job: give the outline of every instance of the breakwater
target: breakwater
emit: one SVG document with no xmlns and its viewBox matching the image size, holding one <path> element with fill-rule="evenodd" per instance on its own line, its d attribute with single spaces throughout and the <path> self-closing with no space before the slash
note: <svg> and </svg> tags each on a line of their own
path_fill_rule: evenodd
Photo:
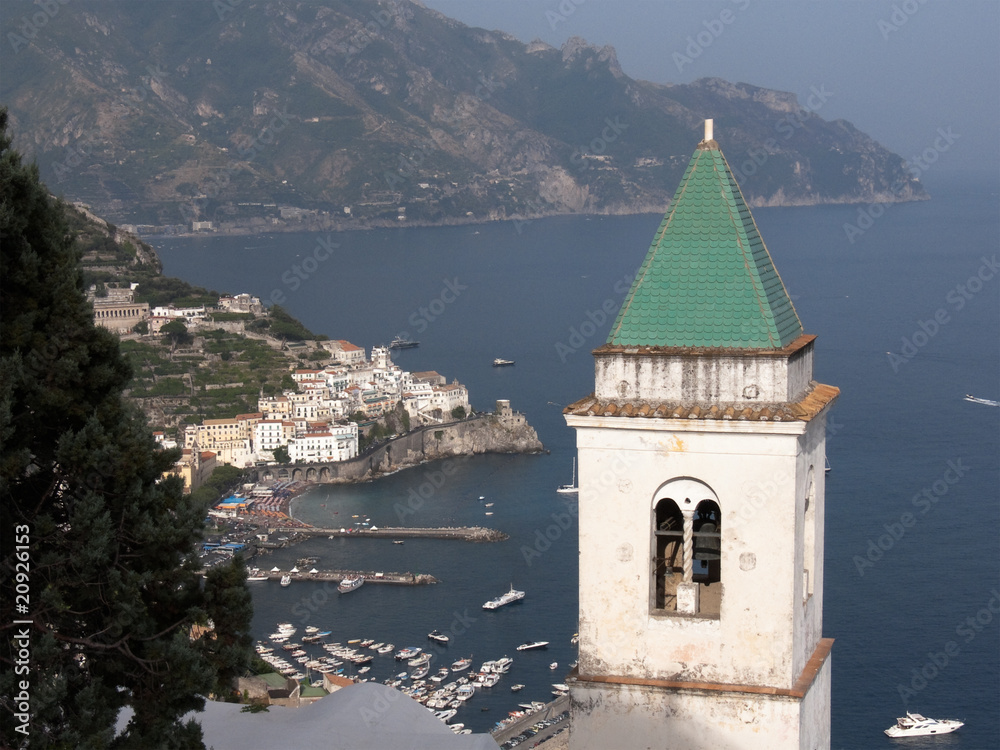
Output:
<svg viewBox="0 0 1000 750">
<path fill-rule="evenodd" d="M 314 572 L 308 571 L 291 572 L 287 571 L 270 571 L 266 573 L 269 581 L 278 581 L 287 574 L 293 582 L 310 581 L 333 582 L 337 583 L 346 578 L 364 577 L 365 584 L 375 583 L 405 585 L 418 585 L 438 583 L 438 579 L 428 574 L 422 574 L 374 571 L 328 570 Z"/>
<path fill-rule="evenodd" d="M 278 527 L 277 531 L 290 532 L 305 536 L 388 538 L 396 539 L 419 538 L 453 539 L 476 542 L 497 542 L 509 539 L 508 535 L 500 531 L 483 527 L 443 527 L 431 528 L 409 527 L 384 527 L 359 529 L 355 528 L 325 528 L 296 526 L 286 528 Z"/>
</svg>

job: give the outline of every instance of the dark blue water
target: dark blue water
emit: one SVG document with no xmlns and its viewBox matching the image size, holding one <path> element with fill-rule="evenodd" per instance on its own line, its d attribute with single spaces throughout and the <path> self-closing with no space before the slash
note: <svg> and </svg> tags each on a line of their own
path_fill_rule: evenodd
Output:
<svg viewBox="0 0 1000 750">
<path fill-rule="evenodd" d="M 158 241 L 166 272 L 215 289 L 277 298 L 312 330 L 369 347 L 405 332 L 422 345 L 393 355 L 403 369 L 433 369 L 468 386 L 474 406 L 485 409 L 503 397 L 528 416 L 551 455 L 471 458 L 404 471 L 376 483 L 346 488 L 322 488 L 296 502 L 295 513 L 307 521 L 340 525 L 370 517 L 373 524 L 488 524 L 512 535 L 508 542 L 490 545 L 440 541 L 314 540 L 266 559 L 284 568 L 300 556 L 319 556 L 320 566 L 433 573 L 442 583 L 415 588 L 368 585 L 342 598 L 316 584 L 257 584 L 255 630 L 263 637 L 281 620 L 326 626 L 341 640 L 364 637 L 430 648 L 425 634 L 434 627 L 454 635 L 434 663 L 439 665 L 473 653 L 476 662 L 506 654 L 516 657 L 512 670 L 492 691 L 480 691 L 455 718 L 482 732 L 521 700 L 545 700 L 572 660 L 577 605 L 576 528 L 566 504 L 553 488 L 569 480 L 575 443 L 560 408 L 593 390 L 592 348 L 602 343 L 610 324 L 601 308 L 616 309 L 661 217 L 552 218 L 516 228 L 510 223 L 462 227 Z M 756 210 L 755 217 L 807 331 L 817 334 L 816 378 L 843 389 L 829 424 L 824 634 L 833 638 L 833 746 L 841 749 L 889 746 L 881 731 L 906 709 L 932 716 L 962 718 L 968 724 L 954 736 L 932 738 L 934 747 L 984 748 L 1000 745 L 996 708 L 1000 692 L 1000 478 L 998 462 L 999 409 L 963 401 L 964 394 L 1000 399 L 1000 271 L 991 268 L 1000 243 L 997 184 L 940 186 L 930 202 L 890 206 L 851 244 L 843 226 L 858 222 L 857 206 Z M 512 585 L 528 592 L 524 602 L 488 613 L 480 606 Z M 524 640 L 549 640 L 549 651 L 517 655 L 513 648 Z M 377 657 L 371 674 L 381 679 L 400 669 L 389 657 Z M 516 359 L 515 368 L 492 369 L 493 357 Z M 887 352 L 904 352 L 904 336 L 914 347 L 894 365 Z M 514 696 L 508 690 L 514 681 L 529 686 Z M 908 747 L 930 747 L 924 740 L 909 740 Z M 427 500 L 408 504 L 423 489 Z"/>
</svg>

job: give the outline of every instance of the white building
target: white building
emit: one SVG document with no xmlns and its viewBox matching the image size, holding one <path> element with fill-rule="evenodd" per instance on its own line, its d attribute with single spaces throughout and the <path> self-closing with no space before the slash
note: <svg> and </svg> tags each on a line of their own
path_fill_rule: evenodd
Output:
<svg viewBox="0 0 1000 750">
<path fill-rule="evenodd" d="M 357 346 L 345 340 L 332 340 L 321 342 L 321 345 L 330 352 L 334 360 L 342 364 L 349 365 L 363 364 L 366 360 L 365 353 L 365 349 Z"/>
<path fill-rule="evenodd" d="M 288 441 L 289 456 L 293 463 L 333 462 L 348 460 L 358 455 L 358 426 L 354 422 L 344 425 L 330 426 L 327 431 L 307 432 Z"/>
<path fill-rule="evenodd" d="M 571 690 L 571 750 L 736 748 L 751 750 L 811 750 L 830 747 L 830 640 L 822 637 L 825 420 L 839 390 L 812 380 L 814 336 L 806 335 L 728 166 L 708 126 L 605 344 L 596 350 L 595 393 L 566 408 L 567 423 L 577 431 L 579 475 L 579 667 L 567 680 Z"/>
<path fill-rule="evenodd" d="M 288 420 L 268 419 L 261 419 L 254 427 L 254 439 L 253 448 L 258 456 L 268 459 L 273 458 L 273 451 L 280 446 L 285 446 L 295 433 L 295 427 L 294 422 Z"/>
</svg>

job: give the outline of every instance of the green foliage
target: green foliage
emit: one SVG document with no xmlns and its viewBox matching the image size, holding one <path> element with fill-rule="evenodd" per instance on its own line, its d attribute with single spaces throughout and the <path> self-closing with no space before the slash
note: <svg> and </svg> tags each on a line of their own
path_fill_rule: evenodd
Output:
<svg viewBox="0 0 1000 750">
<path fill-rule="evenodd" d="M 149 324 L 144 320 L 138 323 L 134 326 L 132 330 L 136 333 L 143 335 L 148 334 L 149 330 Z"/>
<path fill-rule="evenodd" d="M 291 341 L 298 341 L 316 338 L 314 334 L 279 305 L 275 304 L 269 309 L 270 319 L 270 334 L 276 337 Z"/>
<path fill-rule="evenodd" d="M 216 292 L 193 286 L 185 281 L 171 277 L 149 274 L 139 279 L 139 285 L 135 291 L 135 300 L 139 302 L 148 302 L 151 307 L 173 305 L 180 307 L 194 307 L 217 304 L 219 296 Z"/>
<path fill-rule="evenodd" d="M 160 331 L 164 338 L 164 341 L 174 346 L 183 346 L 189 344 L 193 341 L 193 337 L 189 334 L 186 323 L 178 317 L 161 326 Z"/>
<path fill-rule="evenodd" d="M 122 396 L 132 372 L 114 334 L 93 325 L 92 312 L 83 292 L 79 256 L 58 205 L 51 200 L 34 166 L 23 166 L 6 133 L 7 113 L 0 109 L 0 299 L 0 489 L 0 567 L 13 571 L 18 543 L 30 546 L 32 626 L 30 748 L 93 748 L 202 747 L 200 727 L 180 718 L 203 705 L 203 697 L 243 662 L 238 653 L 250 623 L 247 591 L 241 581 L 224 571 L 203 591 L 196 552 L 206 508 L 184 495 L 178 478 L 161 479 L 179 452 L 158 450 L 142 413 Z M 0 577 L 0 622 L 20 619 L 15 611 L 15 577 Z M 218 646 L 208 647 L 191 641 L 190 626 L 215 616 Z M 22 737 L 12 732 L 9 706 L 0 729 L 0 746 L 21 746 Z M 0 671 L 0 695 L 16 694 L 13 670 Z M 134 716 L 118 738 L 114 732 L 120 709 L 130 705 Z"/>
<path fill-rule="evenodd" d="M 287 446 L 283 445 L 274 449 L 272 453 L 275 461 L 281 464 L 287 464 L 291 462 L 289 452 Z"/>
<path fill-rule="evenodd" d="M 253 615 L 252 597 L 246 585 L 247 572 L 241 556 L 237 555 L 227 565 L 217 565 L 210 569 L 206 576 L 204 590 L 204 607 L 206 619 L 214 625 L 213 631 L 200 639 L 203 657 L 213 668 L 216 678 L 213 692 L 220 697 L 226 697 L 233 692 L 232 683 L 235 678 L 243 675 L 249 667 L 253 653 L 249 626 Z"/>
<path fill-rule="evenodd" d="M 463 420 L 466 416 L 466 411 L 464 406 L 459 405 L 461 406 L 457 406 L 451 410 L 451 415 L 454 419 L 459 420 Z"/>
</svg>

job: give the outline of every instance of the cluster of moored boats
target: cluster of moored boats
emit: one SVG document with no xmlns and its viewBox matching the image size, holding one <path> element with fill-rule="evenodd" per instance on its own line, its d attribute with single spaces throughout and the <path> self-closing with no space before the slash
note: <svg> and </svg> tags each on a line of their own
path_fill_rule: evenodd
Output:
<svg viewBox="0 0 1000 750">
<path fill-rule="evenodd" d="M 326 641 L 332 632 L 309 625 L 296 640 L 297 628 L 290 623 L 279 623 L 275 632 L 270 634 L 268 642 L 259 642 L 256 647 L 259 656 L 278 672 L 292 679 L 303 680 L 309 675 L 335 674 L 359 682 L 373 678 L 366 677 L 376 656 L 392 654 L 396 661 L 405 662 L 405 669 L 384 681 L 427 707 L 458 733 L 465 733 L 463 725 L 449 723 L 459 709 L 481 689 L 496 687 L 515 661 L 509 656 L 483 662 L 477 671 L 472 670 L 473 658 L 459 658 L 447 666 L 442 666 L 434 670 L 430 664 L 435 655 L 417 646 L 398 648 L 393 643 L 377 642 L 372 639 L 354 639 L 343 643 Z M 515 719 L 539 709 L 544 703 L 519 703 L 519 710 L 510 713 Z M 450 637 L 434 629 L 427 637 L 439 643 L 447 643 Z M 553 695 L 563 695 L 569 689 L 564 684 L 553 684 Z M 546 647 L 547 642 L 531 642 L 519 651 Z M 319 646 L 325 653 L 318 655 L 307 651 L 306 646 Z M 524 688 L 524 684 L 512 684 L 509 689 L 516 693 Z M 323 685 L 321 677 L 311 683 L 317 686 Z"/>
</svg>

